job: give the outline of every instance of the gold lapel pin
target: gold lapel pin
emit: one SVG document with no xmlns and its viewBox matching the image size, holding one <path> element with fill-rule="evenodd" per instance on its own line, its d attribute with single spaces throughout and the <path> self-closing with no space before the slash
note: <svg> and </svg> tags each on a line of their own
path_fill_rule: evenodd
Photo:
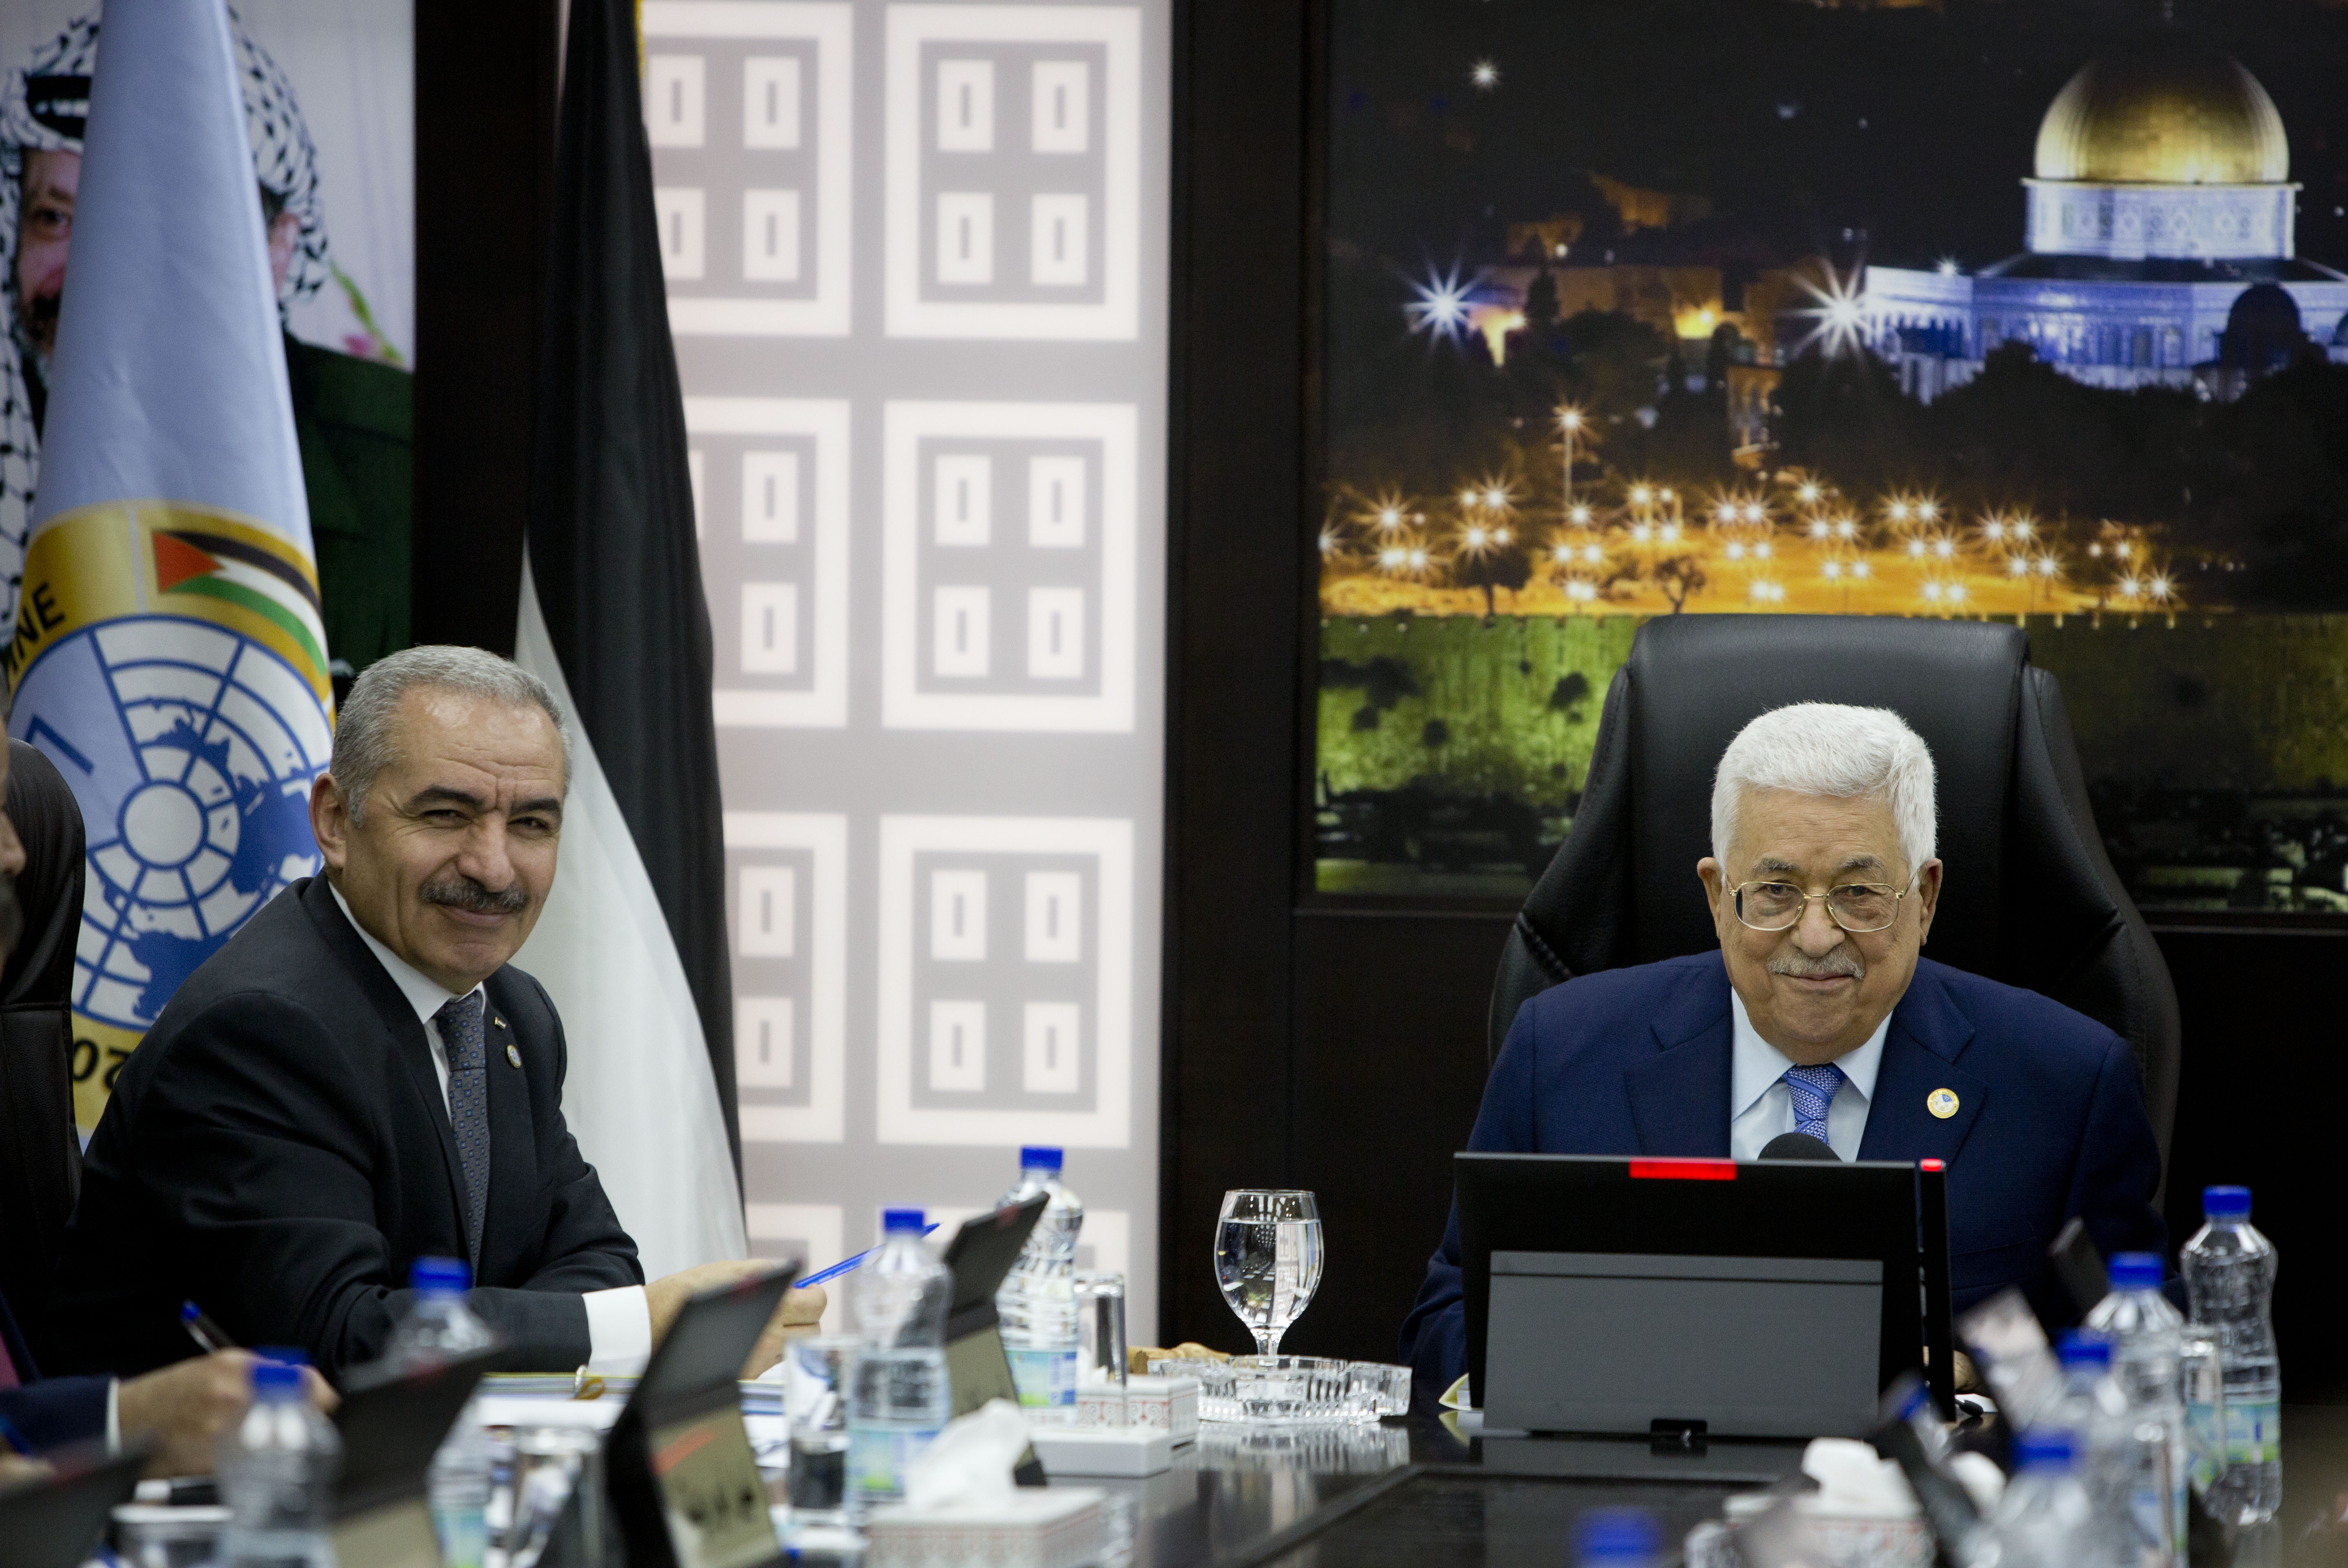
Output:
<svg viewBox="0 0 2348 1568">
<path fill-rule="evenodd" d="M 1960 1108 L 1959 1097 L 1952 1091 L 1945 1088 L 1933 1089 L 1928 1096 L 1926 1101 L 1928 1111 L 1937 1119 L 1946 1119 L 1954 1116 Z"/>
<path fill-rule="evenodd" d="M 521 1057 L 517 1046 L 510 1042 L 506 1047 L 506 1056 L 511 1067 L 518 1069 L 522 1066 Z"/>
</svg>

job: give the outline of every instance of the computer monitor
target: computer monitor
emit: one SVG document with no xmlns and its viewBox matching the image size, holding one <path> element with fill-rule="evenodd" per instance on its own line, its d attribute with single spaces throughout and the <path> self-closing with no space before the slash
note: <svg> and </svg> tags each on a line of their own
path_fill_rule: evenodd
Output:
<svg viewBox="0 0 2348 1568">
<path fill-rule="evenodd" d="M 1934 1248 L 1946 1260 L 1945 1208 L 1920 1198 L 1919 1171 L 1908 1164 L 1729 1161 L 1460 1152 L 1456 1158 L 1468 1369 L 1487 1429 L 1780 1438 L 1862 1434 L 1875 1425 L 1879 1391 L 1908 1370 L 1948 1385 L 1946 1268 L 1926 1266 Z M 1943 1349 L 1926 1367 L 1927 1343 Z"/>
</svg>

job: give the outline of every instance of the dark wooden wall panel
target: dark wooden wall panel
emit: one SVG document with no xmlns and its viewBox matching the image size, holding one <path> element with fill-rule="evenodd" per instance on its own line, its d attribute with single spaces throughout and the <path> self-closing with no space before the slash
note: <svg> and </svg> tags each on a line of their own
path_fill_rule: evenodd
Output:
<svg viewBox="0 0 2348 1568">
<path fill-rule="evenodd" d="M 1170 532 L 1172 591 L 1168 784 L 1166 975 L 1161 1088 L 1160 1336 L 1169 1342 L 1237 1327 L 1214 1283 L 1209 1241 L 1224 1188 L 1291 1181 L 1289 889 L 1298 856 L 1295 779 L 1301 682 L 1294 676 L 1303 552 L 1295 521 L 1302 487 L 1303 111 L 1306 39 L 1301 6 L 1259 0 L 1194 0 L 1177 10 Z"/>
</svg>

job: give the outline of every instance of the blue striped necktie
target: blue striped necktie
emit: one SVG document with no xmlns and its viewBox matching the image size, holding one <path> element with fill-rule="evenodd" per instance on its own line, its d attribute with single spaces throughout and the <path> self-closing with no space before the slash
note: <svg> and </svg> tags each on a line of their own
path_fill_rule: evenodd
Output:
<svg viewBox="0 0 2348 1568">
<path fill-rule="evenodd" d="M 1791 1067 L 1782 1075 L 1790 1090 L 1795 1116 L 1794 1131 L 1828 1143 L 1828 1120 L 1830 1107 L 1846 1077 L 1839 1068 L 1831 1064 Z"/>
<path fill-rule="evenodd" d="M 466 1191 L 465 1218 L 469 1257 L 478 1274 L 490 1171 L 490 1140 L 487 1105 L 484 995 L 478 990 L 446 1003 L 436 1015 L 449 1062 L 448 1109 Z"/>
</svg>

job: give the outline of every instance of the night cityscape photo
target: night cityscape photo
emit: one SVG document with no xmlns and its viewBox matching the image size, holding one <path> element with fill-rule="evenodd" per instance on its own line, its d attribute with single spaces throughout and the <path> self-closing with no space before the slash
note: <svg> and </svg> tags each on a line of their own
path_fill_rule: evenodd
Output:
<svg viewBox="0 0 2348 1568">
<path fill-rule="evenodd" d="M 2061 678 L 2106 843 L 2144 906 L 2343 913 L 2348 904 L 2348 119 L 2331 65 L 2348 48 L 2348 5 L 2335 0 L 1960 0 L 1831 5 L 1802 0 L 1333 0 L 1322 412 L 1318 887 L 1327 894 L 1520 895 L 1570 828 L 1607 685 L 1647 616 L 1738 611 L 1989 617 L 2025 625 L 2034 660 Z"/>
</svg>

